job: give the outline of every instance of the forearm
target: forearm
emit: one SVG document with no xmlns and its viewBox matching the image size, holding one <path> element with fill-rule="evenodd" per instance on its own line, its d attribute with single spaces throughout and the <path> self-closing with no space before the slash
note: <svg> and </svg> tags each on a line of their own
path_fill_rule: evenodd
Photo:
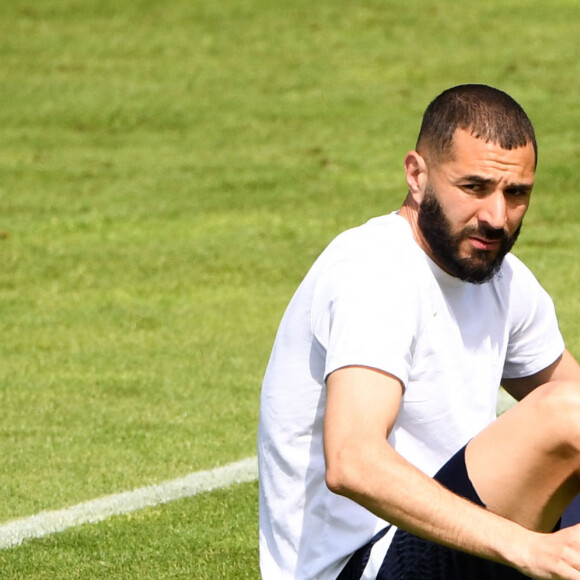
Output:
<svg viewBox="0 0 580 580">
<path fill-rule="evenodd" d="M 382 518 L 421 537 L 488 559 L 522 568 L 529 557 L 529 552 L 537 540 L 539 535 L 494 514 L 454 494 L 407 462 L 390 447 L 384 443 L 375 449 L 367 447 L 362 454 L 360 447 L 343 447 L 336 462 L 329 462 L 328 483 L 332 490 L 353 500 Z"/>
<path fill-rule="evenodd" d="M 397 416 L 403 388 L 397 379 L 386 374 L 362 368 L 348 367 L 331 374 L 327 382 L 327 393 L 324 434 L 327 485 L 332 491 L 350 498 L 385 520 L 426 539 L 491 560 L 513 566 L 529 577 L 544 580 L 552 579 L 580 580 L 580 525 L 549 534 L 534 532 L 454 494 L 413 466 L 397 453 L 386 441 Z"/>
</svg>

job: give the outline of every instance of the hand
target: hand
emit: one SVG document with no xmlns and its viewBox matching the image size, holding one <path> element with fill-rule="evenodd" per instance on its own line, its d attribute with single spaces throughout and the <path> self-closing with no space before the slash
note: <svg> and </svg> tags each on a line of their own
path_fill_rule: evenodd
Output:
<svg viewBox="0 0 580 580">
<path fill-rule="evenodd" d="M 580 524 L 548 534 L 536 534 L 535 538 L 529 547 L 527 562 L 517 567 L 521 572 L 537 580 L 580 580 Z"/>
</svg>

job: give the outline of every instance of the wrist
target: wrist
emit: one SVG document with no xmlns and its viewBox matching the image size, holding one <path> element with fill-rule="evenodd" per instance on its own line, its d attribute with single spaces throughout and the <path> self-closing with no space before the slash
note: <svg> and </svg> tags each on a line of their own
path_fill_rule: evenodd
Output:
<svg viewBox="0 0 580 580">
<path fill-rule="evenodd" d="M 503 563 L 513 567 L 525 574 L 530 574 L 534 567 L 531 563 L 537 559 L 538 555 L 541 551 L 542 541 L 545 537 L 545 534 L 529 530 L 514 523 L 514 527 L 510 536 L 503 541 L 499 547 L 498 556 L 498 560 Z"/>
</svg>

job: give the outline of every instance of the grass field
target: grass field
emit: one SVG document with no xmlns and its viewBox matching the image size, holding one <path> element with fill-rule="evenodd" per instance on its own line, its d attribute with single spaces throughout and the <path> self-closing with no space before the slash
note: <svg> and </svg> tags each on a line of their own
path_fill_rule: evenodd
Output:
<svg viewBox="0 0 580 580">
<path fill-rule="evenodd" d="M 579 175 L 580 63 L 577 58 L 579 8 L 575 0 L 499 0 L 459 6 L 450 0 L 395 2 L 391 0 L 331 1 L 198 0 L 167 2 L 156 0 L 4 0 L 0 8 L 0 251 L 0 369 L 0 523 L 215 467 L 254 455 L 260 383 L 279 318 L 298 282 L 327 242 L 344 229 L 396 208 L 403 198 L 402 157 L 413 146 L 421 114 L 428 101 L 448 85 L 482 81 L 505 89 L 521 102 L 535 122 L 540 146 L 540 163 L 534 199 L 517 250 L 554 297 L 570 349 L 580 356 L 579 260 L 580 198 L 575 190 Z M 257 578 L 257 484 L 247 483 L 66 531 L 0 552 L 0 576 L 7 579 L 84 579 Z"/>
</svg>

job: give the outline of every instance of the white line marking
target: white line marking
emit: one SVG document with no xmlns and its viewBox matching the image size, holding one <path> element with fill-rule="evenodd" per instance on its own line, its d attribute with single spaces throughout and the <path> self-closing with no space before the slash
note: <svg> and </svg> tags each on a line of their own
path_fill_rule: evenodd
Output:
<svg viewBox="0 0 580 580">
<path fill-rule="evenodd" d="M 32 516 L 12 521 L 0 526 L 0 550 L 19 545 L 26 539 L 39 538 L 87 523 L 95 523 L 112 516 L 124 514 L 148 507 L 153 506 L 188 497 L 234 484 L 255 481 L 257 477 L 257 457 L 252 457 L 213 470 L 194 472 L 184 477 L 92 500 L 57 511 L 44 511 Z"/>
</svg>

